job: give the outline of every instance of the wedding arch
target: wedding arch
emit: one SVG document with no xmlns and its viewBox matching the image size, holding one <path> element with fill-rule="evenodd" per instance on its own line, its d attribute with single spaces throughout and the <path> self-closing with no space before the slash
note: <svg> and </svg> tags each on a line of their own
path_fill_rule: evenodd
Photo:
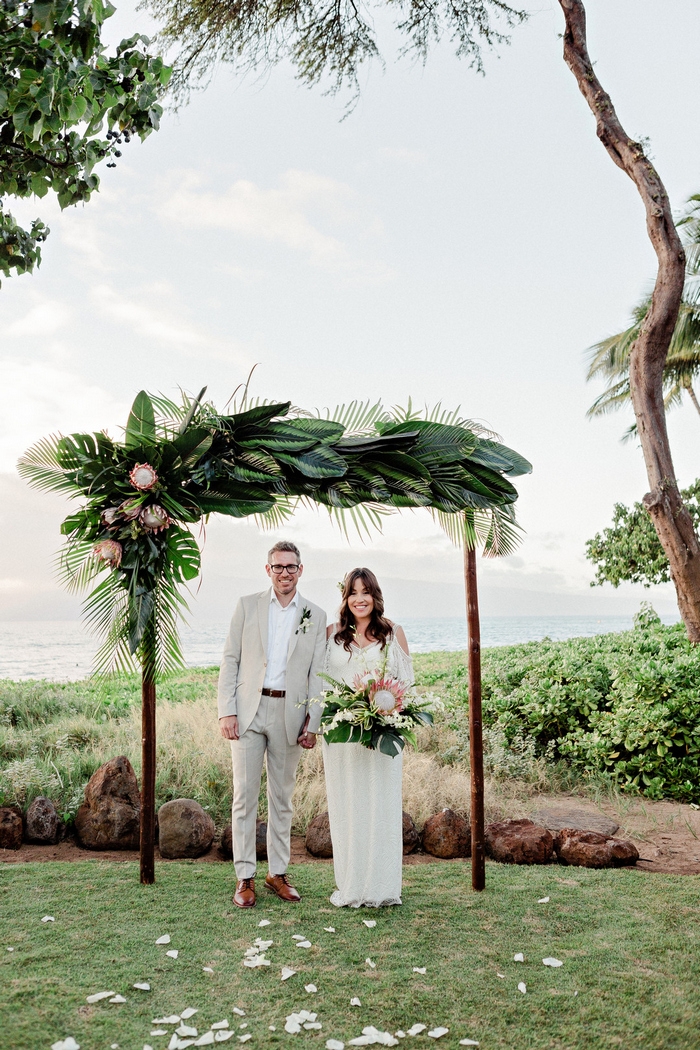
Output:
<svg viewBox="0 0 700 1050">
<path fill-rule="evenodd" d="M 324 507 L 346 527 L 348 516 L 360 531 L 380 527 L 384 514 L 404 508 L 427 508 L 456 544 L 464 548 L 468 633 L 472 854 L 472 886 L 477 891 L 485 886 L 480 640 L 476 564 L 476 548 L 493 557 L 513 551 L 520 533 L 513 510 L 518 493 L 509 478 L 530 472 L 532 465 L 477 424 L 440 408 L 422 415 L 411 408 L 386 410 L 381 403 L 354 403 L 324 414 L 307 412 L 285 403 L 250 402 L 246 388 L 229 413 L 221 413 L 200 394 L 179 403 L 141 391 L 135 398 L 121 442 L 102 432 L 51 436 L 36 443 L 19 461 L 18 471 L 32 486 L 83 498 L 82 506 L 65 519 L 60 529 L 67 540 L 60 559 L 61 580 L 74 592 L 92 588 L 83 605 L 87 625 L 103 640 L 95 660 L 95 673 L 142 670 L 142 775 L 139 879 L 146 885 L 154 882 L 156 737 L 156 683 L 160 675 L 183 665 L 178 629 L 179 615 L 188 608 L 181 588 L 200 574 L 200 549 L 190 528 L 212 513 L 254 518 L 265 527 L 279 527 L 300 504 Z"/>
</svg>

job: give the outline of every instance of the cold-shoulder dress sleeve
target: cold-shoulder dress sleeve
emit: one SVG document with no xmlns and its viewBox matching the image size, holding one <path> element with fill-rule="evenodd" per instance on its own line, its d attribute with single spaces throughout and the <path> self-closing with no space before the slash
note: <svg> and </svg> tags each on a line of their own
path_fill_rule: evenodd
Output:
<svg viewBox="0 0 700 1050">
<path fill-rule="evenodd" d="M 405 652 L 393 633 L 389 646 L 389 657 L 387 663 L 387 669 L 389 674 L 409 685 L 415 685 L 415 676 L 411 656 Z"/>
</svg>

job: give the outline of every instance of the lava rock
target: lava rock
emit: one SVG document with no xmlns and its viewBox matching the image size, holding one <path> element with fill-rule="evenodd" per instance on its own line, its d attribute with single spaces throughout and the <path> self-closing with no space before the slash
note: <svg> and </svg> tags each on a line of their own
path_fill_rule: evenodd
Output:
<svg viewBox="0 0 700 1050">
<path fill-rule="evenodd" d="M 124 755 L 110 760 L 98 769 L 90 779 L 85 789 L 85 800 L 78 810 L 75 819 L 75 828 L 80 845 L 91 850 L 135 849 L 139 847 L 140 798 L 137 781 L 131 764 Z"/>
<path fill-rule="evenodd" d="M 487 855 L 497 861 L 504 863 L 527 864 L 545 864 L 550 862 L 553 854 L 554 844 L 552 835 L 548 830 L 535 824 L 528 819 L 496 821 L 485 828 L 485 846 Z"/>
<path fill-rule="evenodd" d="M 323 858 L 333 858 L 333 847 L 331 838 L 328 812 L 323 812 L 315 817 L 308 826 L 305 839 L 306 849 L 315 856 Z"/>
<path fill-rule="evenodd" d="M 639 858 L 639 852 L 632 842 L 593 832 L 567 828 L 560 831 L 554 841 L 557 856 L 562 863 L 574 866 L 597 868 L 604 868 L 634 865 Z"/>
<path fill-rule="evenodd" d="M 52 845 L 58 842 L 61 829 L 61 822 L 53 802 L 48 798 L 40 796 L 34 799 L 27 811 L 25 819 L 25 829 L 24 836 L 26 841 L 30 843 Z"/>
<path fill-rule="evenodd" d="M 447 807 L 440 813 L 428 819 L 423 827 L 422 836 L 423 849 L 434 856 L 445 859 L 471 856 L 471 829 L 467 820 Z"/>
<path fill-rule="evenodd" d="M 256 856 L 258 860 L 267 860 L 267 823 L 258 819 L 256 822 Z M 229 823 L 222 833 L 218 849 L 224 859 L 231 860 L 233 855 L 232 846 L 232 827 Z"/>
<path fill-rule="evenodd" d="M 214 838 L 215 828 L 213 819 L 196 801 L 188 799 L 176 799 L 166 803 L 158 810 L 159 830 L 159 849 L 162 857 L 169 859 L 198 857 L 208 851 Z"/>
<path fill-rule="evenodd" d="M 403 839 L 403 854 L 406 855 L 412 853 L 417 848 L 420 838 L 416 825 L 411 815 L 407 812 L 403 812 L 402 817 Z"/>
<path fill-rule="evenodd" d="M 4 806 L 0 808 L 0 849 L 18 850 L 21 848 L 23 833 L 23 822 L 21 812 L 18 806 Z"/>
</svg>

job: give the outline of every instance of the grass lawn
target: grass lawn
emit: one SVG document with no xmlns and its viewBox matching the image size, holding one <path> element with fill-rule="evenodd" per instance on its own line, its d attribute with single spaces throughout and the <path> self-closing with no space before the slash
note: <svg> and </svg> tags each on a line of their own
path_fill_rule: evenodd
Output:
<svg viewBox="0 0 700 1050">
<path fill-rule="evenodd" d="M 153 1018 L 198 1008 L 190 1023 L 203 1032 L 225 1017 L 233 1027 L 247 1022 L 251 1050 L 261 1046 L 323 1048 L 328 1037 L 348 1041 L 368 1025 L 393 1032 L 419 1023 L 450 1028 L 437 1046 L 454 1049 L 465 1036 L 479 1041 L 483 1050 L 542 1048 L 572 1050 L 607 1047 L 694 1050 L 700 1045 L 700 883 L 696 877 L 650 876 L 635 872 L 488 865 L 488 890 L 479 896 L 470 891 L 468 866 L 458 862 L 405 868 L 404 907 L 377 911 L 334 910 L 327 900 L 333 887 L 331 865 L 299 865 L 292 872 L 304 898 L 300 906 L 285 905 L 263 890 L 256 909 L 241 913 L 232 905 L 233 873 L 229 864 L 160 863 L 155 887 L 140 887 L 135 864 L 0 864 L 0 1045 L 9 1050 L 48 1050 L 52 1043 L 72 1034 L 83 1050 L 165 1048 L 171 1036 L 150 1036 Z M 283 1032 L 286 1014 L 303 1009 L 316 1011 L 323 1030 L 292 1035 Z M 242 956 L 257 936 L 273 940 L 269 967 L 244 969 Z M 107 989 L 126 996 L 125 1005 L 86 1004 L 87 995 Z M 154 940 L 168 932 L 180 958 L 171 960 Z M 436 1046 L 425 1034 L 401 1040 L 406 1045 Z M 541 960 L 551 955 L 563 961 L 561 969 L 544 968 Z M 304 934 L 312 943 L 310 950 L 296 947 L 294 933 Z M 281 966 L 295 967 L 297 975 L 281 983 Z M 150 981 L 151 992 L 135 991 L 133 982 Z M 315 995 L 303 989 L 311 981 L 319 989 Z M 232 1013 L 233 1006 L 245 1010 L 245 1020 Z M 376 919 L 376 928 L 368 929 L 362 919 Z M 515 952 L 524 952 L 525 963 L 512 960 Z M 40 923 L 46 914 L 55 916 L 55 923 Z M 425 976 L 412 971 L 414 966 L 427 967 Z M 356 995 L 362 1007 L 349 1006 Z M 235 1036 L 225 1046 L 240 1046 Z"/>
</svg>

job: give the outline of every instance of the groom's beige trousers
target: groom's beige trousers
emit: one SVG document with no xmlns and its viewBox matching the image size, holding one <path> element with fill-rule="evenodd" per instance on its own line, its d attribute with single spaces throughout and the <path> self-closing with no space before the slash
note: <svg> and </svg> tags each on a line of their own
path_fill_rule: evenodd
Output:
<svg viewBox="0 0 700 1050">
<path fill-rule="evenodd" d="M 285 721 L 285 700 L 261 695 L 259 707 L 251 724 L 238 741 L 231 741 L 233 773 L 232 835 L 233 857 L 237 879 L 252 878 L 256 872 L 256 818 L 264 756 L 267 752 L 267 796 L 268 802 L 267 847 L 270 874 L 277 875 L 286 873 L 290 857 L 290 840 L 292 817 L 292 798 L 295 782 L 295 775 L 301 752 L 300 745 L 289 745 Z"/>
</svg>

